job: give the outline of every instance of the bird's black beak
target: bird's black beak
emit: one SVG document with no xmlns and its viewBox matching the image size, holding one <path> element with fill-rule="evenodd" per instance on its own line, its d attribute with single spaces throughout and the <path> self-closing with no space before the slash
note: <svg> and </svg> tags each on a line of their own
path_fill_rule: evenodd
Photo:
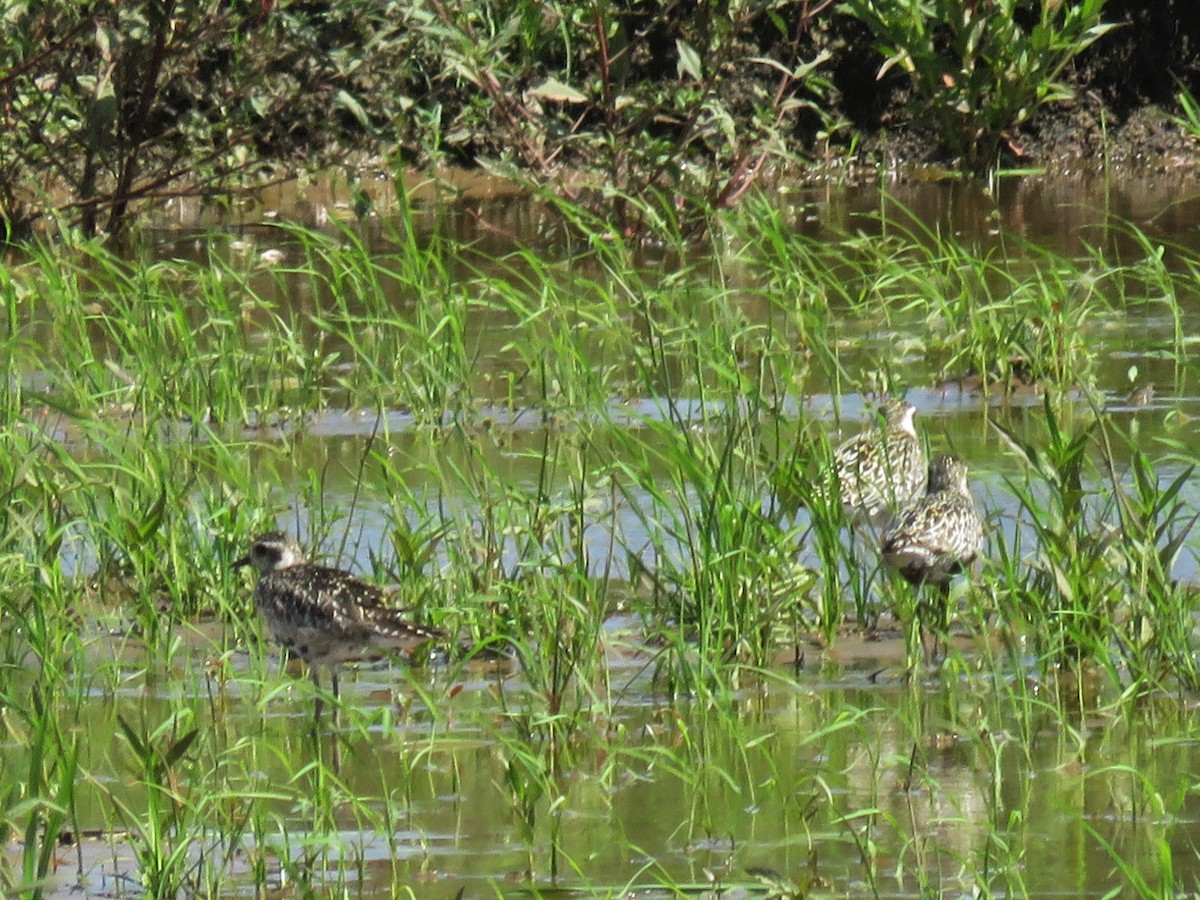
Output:
<svg viewBox="0 0 1200 900">
<path fill-rule="evenodd" d="M 251 560 L 249 554 L 235 561 L 231 565 L 231 569 L 236 569 L 244 566 L 249 564 Z"/>
</svg>

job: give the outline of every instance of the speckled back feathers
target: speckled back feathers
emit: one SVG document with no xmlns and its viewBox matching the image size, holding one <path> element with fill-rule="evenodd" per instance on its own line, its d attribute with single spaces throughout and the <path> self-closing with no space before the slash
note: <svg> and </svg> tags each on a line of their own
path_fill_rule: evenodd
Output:
<svg viewBox="0 0 1200 900">
<path fill-rule="evenodd" d="M 905 401 L 893 398 L 882 404 L 883 423 L 873 425 L 838 446 L 833 455 L 833 478 L 839 490 L 843 506 L 854 515 L 878 523 L 925 493 L 927 474 L 926 455 L 913 423 L 916 408 Z"/>
<path fill-rule="evenodd" d="M 883 536 L 882 551 L 885 560 L 912 583 L 947 584 L 952 576 L 966 569 L 983 550 L 983 523 L 969 489 L 966 465 L 951 454 L 939 454 L 929 464 L 928 493 L 905 509 Z"/>
</svg>

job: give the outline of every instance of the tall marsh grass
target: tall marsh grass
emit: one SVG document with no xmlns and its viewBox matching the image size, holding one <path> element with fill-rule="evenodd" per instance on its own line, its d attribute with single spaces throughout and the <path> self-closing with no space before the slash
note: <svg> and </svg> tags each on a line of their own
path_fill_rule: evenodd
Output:
<svg viewBox="0 0 1200 900">
<path fill-rule="evenodd" d="M 850 885 L 881 895 L 889 885 L 1033 894 L 1046 868 L 1029 870 L 1046 825 L 1091 774 L 1046 797 L 1014 786 L 1091 753 L 1080 719 L 1121 714 L 1132 732 L 1154 727 L 1134 706 L 1196 689 L 1193 587 L 1178 575 L 1193 550 L 1195 453 L 1182 420 L 1170 440 L 1143 442 L 1109 402 L 1129 387 L 1103 353 L 1125 348 L 1121 317 L 1158 309 L 1149 347 L 1175 398 L 1192 374 L 1188 349 L 1200 259 L 1145 238 L 1137 259 L 1112 260 L 1097 246 L 1070 257 L 1006 239 L 975 248 L 898 215 L 831 242 L 804 236 L 778 207 L 755 201 L 724 220 L 711 246 L 634 247 L 615 234 L 593 232 L 582 253 L 526 247 L 494 260 L 442 233 L 418 239 L 409 216 L 385 237 L 279 229 L 285 263 L 275 269 L 212 245 L 205 260 L 121 261 L 96 244 L 36 249 L 0 274 L 6 378 L 0 397 L 0 744 L 21 749 L 0 780 L 0 835 L 21 841 L 0 866 L 5 892 L 57 886 L 55 842 L 93 831 L 134 859 L 121 872 L 155 895 L 422 883 L 458 862 L 446 834 L 468 847 L 486 821 L 504 865 L 535 890 L 558 884 L 591 888 Z M 885 390 L 918 396 L 930 445 L 948 444 L 947 409 L 977 408 L 985 440 L 970 466 L 1009 500 L 991 511 L 987 559 L 956 595 L 950 630 L 966 640 L 940 668 L 915 668 L 915 645 L 865 673 L 836 652 L 913 622 L 865 533 L 849 537 L 842 511 L 813 494 L 811 483 L 864 397 Z M 255 533 L 280 523 L 301 533 L 318 558 L 396 584 L 394 601 L 453 636 L 403 676 L 366 669 L 345 696 L 346 723 L 334 733 L 308 733 L 311 687 L 275 661 L 241 579 L 227 568 Z M 1141 853 L 1129 854 L 1114 879 L 1078 873 L 1086 885 L 1154 884 Z M 1163 879 L 1186 878 L 1178 828 L 1158 834 Z M 1139 796 L 1170 796 L 1169 775 L 1152 769 Z M 1120 856 L 1114 828 L 1093 838 Z M 634 809 L 663 817 L 642 832 Z M 569 233 L 597 227 L 579 212 Z M 1107 746 L 1112 772 L 1129 763 Z"/>
</svg>

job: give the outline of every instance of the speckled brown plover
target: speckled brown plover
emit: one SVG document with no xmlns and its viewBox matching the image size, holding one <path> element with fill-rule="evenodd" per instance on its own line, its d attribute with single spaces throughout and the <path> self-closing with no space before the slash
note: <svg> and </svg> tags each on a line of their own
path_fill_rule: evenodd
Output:
<svg viewBox="0 0 1200 900">
<path fill-rule="evenodd" d="M 915 586 L 930 585 L 937 587 L 937 603 L 918 604 L 918 612 L 923 608 L 936 617 L 935 632 L 942 633 L 947 626 L 949 586 L 952 577 L 968 569 L 983 550 L 984 526 L 968 484 L 966 464 L 951 454 L 939 454 L 930 462 L 927 494 L 907 507 L 883 534 L 881 548 L 884 561 Z"/>
<path fill-rule="evenodd" d="M 260 573 L 254 593 L 255 604 L 276 641 L 307 662 L 314 684 L 319 688 L 319 669 L 329 668 L 334 699 L 339 697 L 338 666 L 347 662 L 378 658 L 393 653 L 404 652 L 424 642 L 445 636 L 440 629 L 408 622 L 400 611 L 383 604 L 384 592 L 343 570 L 309 563 L 297 541 L 282 532 L 270 532 L 255 538 L 248 555 L 234 562 L 234 568 L 250 564 Z M 320 718 L 321 700 L 318 693 L 316 715 Z"/>
<path fill-rule="evenodd" d="M 867 521 L 876 526 L 886 525 L 896 513 L 926 492 L 927 476 L 926 454 L 914 426 L 915 406 L 903 400 L 890 397 L 879 409 L 883 419 L 836 447 L 828 483 L 839 492 L 842 505 L 854 519 Z"/>
<path fill-rule="evenodd" d="M 983 542 L 983 524 L 968 484 L 966 464 L 951 454 L 939 454 L 930 462 L 927 493 L 905 509 L 883 535 L 882 550 L 885 560 L 912 584 L 947 585 L 953 576 L 965 570 L 981 553 Z"/>
</svg>

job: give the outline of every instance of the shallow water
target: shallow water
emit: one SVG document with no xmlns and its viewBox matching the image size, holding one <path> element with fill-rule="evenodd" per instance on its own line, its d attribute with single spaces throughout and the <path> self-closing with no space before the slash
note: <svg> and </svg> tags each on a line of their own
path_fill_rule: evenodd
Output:
<svg viewBox="0 0 1200 900">
<path fill-rule="evenodd" d="M 243 679 L 223 689 L 204 678 L 204 642 L 194 637 L 161 680 L 132 674 L 115 695 L 97 694 L 80 711 L 79 729 L 87 735 L 80 766 L 98 779 L 79 785 L 78 820 L 97 830 L 58 853 L 63 897 L 78 879 L 87 896 L 119 896 L 138 880 L 137 867 L 121 834 L 135 825 L 113 809 L 113 796 L 134 810 L 145 808 L 145 792 L 129 774 L 130 749 L 117 735 L 116 714 L 155 724 L 169 714 L 168 696 L 194 692 L 194 724 L 209 733 L 199 766 L 213 766 L 213 785 L 223 793 L 206 812 L 215 822 L 252 794 L 267 794 L 266 811 L 228 864 L 227 879 L 253 893 L 248 860 L 262 846 L 268 890 L 296 879 L 278 861 L 289 858 L 320 892 L 345 883 L 363 896 L 390 896 L 394 885 L 410 885 L 417 894 L 480 896 L 556 889 L 614 890 L 627 885 L 675 884 L 705 890 L 751 883 L 746 869 L 765 868 L 800 880 L 812 861 L 824 892 L 834 895 L 922 896 L 922 882 L 952 894 L 972 894 L 980 878 L 998 893 L 1098 895 L 1125 883 L 1102 848 L 1111 843 L 1125 861 L 1154 877 L 1163 840 L 1186 875 L 1200 802 L 1179 780 L 1198 766 L 1190 707 L 1124 721 L 1091 712 L 1071 723 L 996 703 L 952 675 L 912 683 L 900 666 L 866 644 L 841 648 L 854 661 L 830 662 L 748 684 L 715 708 L 655 691 L 645 674 L 643 652 L 628 646 L 610 657 L 613 695 L 595 706 L 556 754 L 541 743 L 539 763 L 557 765 L 560 775 L 550 776 L 557 807 L 540 800 L 529 832 L 506 785 L 510 766 L 527 749 L 513 738 L 525 710 L 536 717 L 536 700 L 522 695 L 519 676 L 502 664 L 478 664 L 455 673 L 370 667 L 345 680 L 340 778 L 306 767 L 306 760 L 332 758 L 332 727 L 313 739 L 307 681 L 273 687 L 274 675 L 241 658 L 233 661 Z M 858 841 L 877 844 L 873 886 L 862 865 Z M 1065 691 L 1072 686 L 1030 683 L 1014 694 Z M 412 695 L 418 686 L 440 700 L 434 714 Z M 304 861 L 314 846 L 325 851 L 319 869 Z M 1026 849 L 1014 860 L 1000 846 L 1009 840 Z M 22 748 L 8 747 L 8 763 L 23 766 Z M 214 845 L 189 852 L 225 853 L 214 832 Z M 329 795 L 331 811 L 323 813 L 313 799 Z"/>
<path fill-rule="evenodd" d="M 85 618 L 80 634 L 96 660 L 95 687 L 63 716 L 83 738 L 77 816 L 86 833 L 77 847 L 61 847 L 55 888 L 66 897 L 78 879 L 90 896 L 135 894 L 137 817 L 114 811 L 114 796 L 136 812 L 148 806 L 117 716 L 153 729 L 181 705 L 208 737 L 203 758 L 221 795 L 206 810 L 214 836 L 238 818 L 239 796 L 270 794 L 237 847 L 192 845 L 194 856 L 232 853 L 222 894 L 253 893 L 258 864 L 270 890 L 299 885 L 383 898 L 404 884 L 417 896 L 487 896 L 547 892 L 711 892 L 754 885 L 747 869 L 768 869 L 830 895 L 912 897 L 932 892 L 1094 896 L 1129 885 L 1107 848 L 1153 881 L 1169 848 L 1179 885 L 1198 881 L 1194 697 L 1172 698 L 1127 719 L 1099 711 L 1091 686 L 1040 682 L 1024 669 L 1024 647 L 998 627 L 991 641 L 963 646 L 962 667 L 911 678 L 898 634 L 871 641 L 850 634 L 828 651 L 811 642 L 718 705 L 691 700 L 653 678 L 656 650 L 635 639 L 635 625 L 616 616 L 606 622 L 607 680 L 595 686 L 578 726 L 563 733 L 511 661 L 364 668 L 345 679 L 337 774 L 308 762 L 334 763 L 332 726 L 311 735 L 312 689 L 301 673 L 280 674 L 273 648 L 246 647 L 240 633 L 220 623 L 176 623 L 179 639 L 160 671 L 121 624 Z M 453 439 L 460 421 L 432 428 L 409 411 L 326 408 L 289 423 L 266 422 L 253 429 L 255 442 L 290 444 L 290 461 L 273 469 L 284 526 L 308 538 L 310 514 L 297 485 L 315 470 L 345 552 L 323 547 L 322 560 L 365 572 L 394 569 L 387 538 L 395 520 L 382 491 L 359 476 L 374 445 L 401 459 L 416 503 L 476 515 L 475 501 L 428 475 L 423 459 L 466 463 L 469 451 Z M 1137 244 L 1110 223 L 1122 218 L 1186 246 L 1200 246 L 1200 196 L 1166 181 L 1132 184 L 1001 182 L 996 200 L 970 184 L 895 187 L 891 197 L 930 227 L 993 243 L 1020 258 L 1016 237 L 1080 257 L 1089 241 L 1132 256 Z M 1178 322 L 1149 303 L 1145 311 L 1092 323 L 1101 402 L 1141 448 L 1197 441 L 1200 402 L 1193 371 L 1168 359 Z M 931 446 L 963 455 L 997 541 L 1025 527 L 1008 482 L 1022 471 L 992 423 L 1018 434 L 1036 432 L 1044 413 L 1037 392 L 992 399 L 956 384 L 935 386 L 933 368 L 914 350 L 901 373 Z M 516 489 L 536 489 L 542 478 L 542 454 L 573 426 L 526 407 L 509 408 L 480 383 L 469 426 L 491 435 L 488 463 Z M 503 196 L 417 214 L 452 219 L 451 231 L 486 256 L 509 252 L 508 233 L 565 255 L 559 236 L 532 205 Z M 594 577 L 607 576 L 628 590 L 628 557 L 611 549 L 644 546 L 644 517 L 630 506 L 653 499 L 638 495 L 589 509 L 583 541 Z M 827 235 L 880 226 L 863 216 L 886 205 L 875 188 L 804 189 L 787 194 L 798 228 Z M 786 416 L 818 421 L 833 441 L 863 425 L 864 397 L 818 391 L 784 400 Z M 159 233 L 163 257 L 293 250 L 272 229 L 226 225 L 232 242 L 224 249 L 172 230 Z M 659 398 L 636 395 L 613 400 L 596 434 L 670 420 Z M 867 369 L 871 358 L 906 337 L 902 321 L 849 336 L 846 367 Z M 467 325 L 480 333 L 480 353 L 501 355 L 507 322 L 480 312 Z M 68 419 L 51 417 L 44 427 L 66 446 L 87 452 Z M 1189 335 L 1200 325 L 1200 298 L 1180 298 L 1180 321 Z M 82 535 L 68 562 L 69 575 L 90 572 Z M 188 423 L 163 423 L 163 440 L 194 440 Z M 1195 549 L 1186 549 L 1174 574 L 1197 581 Z M 10 772 L 25 768 L 24 747 L 3 747 Z M 299 288 L 273 295 L 280 302 L 319 303 Z M 701 416 L 686 398 L 673 411 L 686 425 Z M 1156 389 L 1145 403 L 1126 398 L 1146 382 Z M 516 784 L 537 796 L 523 817 Z M 308 202 L 336 210 L 336 192 Z M 1200 509 L 1200 493 L 1188 484 L 1184 500 Z M 365 236 L 382 244 L 384 231 L 369 223 Z M 1168 463 L 1157 474 L 1167 481 L 1183 470 Z M 519 562 L 515 545 L 506 548 L 506 568 Z M 800 560 L 816 565 L 811 549 L 799 546 Z M 1080 396 L 1078 416 L 1092 414 Z"/>
</svg>

